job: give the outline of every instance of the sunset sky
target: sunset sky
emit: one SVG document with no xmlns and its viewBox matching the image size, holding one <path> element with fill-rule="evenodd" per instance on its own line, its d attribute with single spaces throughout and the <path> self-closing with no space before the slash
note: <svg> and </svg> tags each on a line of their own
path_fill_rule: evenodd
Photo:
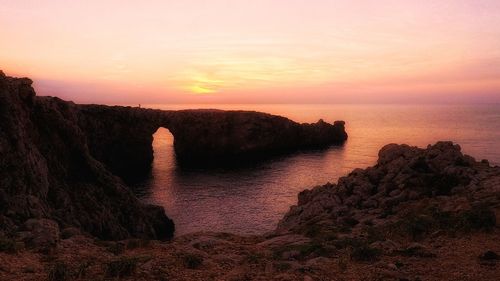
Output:
<svg viewBox="0 0 500 281">
<path fill-rule="evenodd" d="M 39 95 L 52 95 L 83 103 L 354 103 L 431 102 L 500 102 L 500 0 L 211 0 L 96 0 L 78 1 L 56 0 L 0 0 L 0 67 L 7 75 L 32 77 Z"/>
</svg>

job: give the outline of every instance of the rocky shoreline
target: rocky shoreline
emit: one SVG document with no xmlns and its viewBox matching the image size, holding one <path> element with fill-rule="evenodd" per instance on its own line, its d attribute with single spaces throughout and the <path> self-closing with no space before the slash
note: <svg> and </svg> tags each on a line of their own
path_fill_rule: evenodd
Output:
<svg viewBox="0 0 500 281">
<path fill-rule="evenodd" d="M 19 237 L 10 241 L 4 237 L 1 241 L 0 264 L 0 280 L 107 280 L 119 278 L 125 280 L 438 280 L 496 280 L 500 274 L 500 231 L 497 220 L 500 214 L 500 167 L 492 167 L 484 160 L 479 162 L 461 152 L 459 146 L 450 142 L 440 142 L 425 149 L 393 144 L 381 148 L 377 165 L 364 169 L 357 169 L 339 180 L 337 184 L 327 184 L 300 193 L 297 207 L 293 205 L 273 233 L 257 236 L 243 236 L 224 233 L 196 233 L 180 236 L 168 242 L 140 239 L 131 239 L 106 242 L 78 232 L 65 232 L 58 234 L 57 243 L 48 247 L 34 247 L 23 244 Z"/>
<path fill-rule="evenodd" d="M 185 150 L 183 137 L 199 134 L 206 136 L 204 119 L 209 116 L 224 125 L 213 129 L 220 138 L 216 140 L 195 138 L 192 142 L 202 142 L 190 152 L 213 145 L 214 150 L 198 159 L 220 155 L 232 158 L 276 148 L 291 136 L 312 135 L 287 147 L 283 151 L 335 143 L 347 137 L 343 123 L 298 124 L 287 119 L 261 113 L 205 111 L 168 112 L 153 110 L 91 105 L 81 106 L 54 98 L 36 98 L 29 79 L 10 78 L 0 73 L 0 248 L 0 280 L 259 280 L 497 280 L 500 275 L 500 252 L 498 219 L 500 215 L 500 168 L 463 154 L 457 144 L 442 141 L 424 148 L 392 144 L 382 147 L 375 166 L 355 170 L 334 184 L 330 183 L 300 192 L 297 206 L 292 206 L 271 234 L 248 236 L 207 232 L 184 235 L 168 241 L 159 241 L 173 237 L 174 225 L 161 208 L 140 203 L 120 178 L 130 169 L 147 165 L 151 134 L 160 126 L 167 126 L 177 139 L 176 152 Z M 123 166 L 114 157 L 128 147 L 135 148 L 119 159 L 134 160 Z M 127 126 L 138 130 L 136 135 L 119 142 L 129 131 Z M 239 144 L 224 152 L 229 140 Z M 178 127 L 181 123 L 188 126 L 185 130 Z M 272 132 L 277 125 L 281 133 Z M 259 140 L 249 143 L 247 138 Z"/>
</svg>

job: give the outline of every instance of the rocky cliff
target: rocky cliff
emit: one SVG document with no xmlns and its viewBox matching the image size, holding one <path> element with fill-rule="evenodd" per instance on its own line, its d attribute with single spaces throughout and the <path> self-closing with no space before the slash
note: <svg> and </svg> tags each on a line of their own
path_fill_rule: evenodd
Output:
<svg viewBox="0 0 500 281">
<path fill-rule="evenodd" d="M 79 111 L 77 105 L 54 98 L 36 97 L 30 80 L 26 78 L 19 79 L 7 77 L 0 71 L 0 231 L 5 233 L 34 232 L 33 226 L 43 229 L 49 228 L 62 229 L 74 227 L 103 239 L 121 239 L 132 236 L 166 239 L 172 236 L 175 227 L 161 207 L 142 204 L 123 183 L 92 156 L 88 148 L 85 132 L 79 126 Z M 32 220 L 49 219 L 38 222 Z"/>
</svg>

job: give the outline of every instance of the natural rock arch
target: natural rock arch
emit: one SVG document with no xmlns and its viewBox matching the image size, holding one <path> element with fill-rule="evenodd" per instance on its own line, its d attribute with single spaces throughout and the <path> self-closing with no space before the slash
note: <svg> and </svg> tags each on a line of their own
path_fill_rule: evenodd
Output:
<svg viewBox="0 0 500 281">
<path fill-rule="evenodd" d="M 106 164 L 109 169 L 126 180 L 132 180 L 143 177 L 150 171 L 153 158 L 152 142 L 154 133 L 161 127 L 167 128 L 173 134 L 175 154 L 179 165 L 198 165 L 207 166 L 220 165 L 250 159 L 258 159 L 299 149 L 324 147 L 334 144 L 342 144 L 347 138 L 343 121 L 337 121 L 332 125 L 321 120 L 313 124 L 300 124 L 283 117 L 264 113 L 247 111 L 195 110 L 168 111 L 128 107 L 92 105 L 79 105 L 79 126 L 85 131 L 91 153 L 97 159 Z"/>
</svg>

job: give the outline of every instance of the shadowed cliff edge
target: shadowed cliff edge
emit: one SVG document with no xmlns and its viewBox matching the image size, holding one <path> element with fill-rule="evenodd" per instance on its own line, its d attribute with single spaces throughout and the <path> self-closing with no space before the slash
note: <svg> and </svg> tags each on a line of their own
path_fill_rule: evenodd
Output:
<svg viewBox="0 0 500 281">
<path fill-rule="evenodd" d="M 147 238 L 167 239 L 173 236 L 174 224 L 165 214 L 162 207 L 142 204 L 121 180 L 107 170 L 102 163 L 96 160 L 89 151 L 84 131 L 78 126 L 79 112 L 77 105 L 54 98 L 36 98 L 30 79 L 7 77 L 0 71 L 0 229 L 7 232 L 33 229 L 34 225 L 44 228 L 62 229 L 75 227 L 103 239 L 121 239 L 133 236 Z"/>
</svg>

